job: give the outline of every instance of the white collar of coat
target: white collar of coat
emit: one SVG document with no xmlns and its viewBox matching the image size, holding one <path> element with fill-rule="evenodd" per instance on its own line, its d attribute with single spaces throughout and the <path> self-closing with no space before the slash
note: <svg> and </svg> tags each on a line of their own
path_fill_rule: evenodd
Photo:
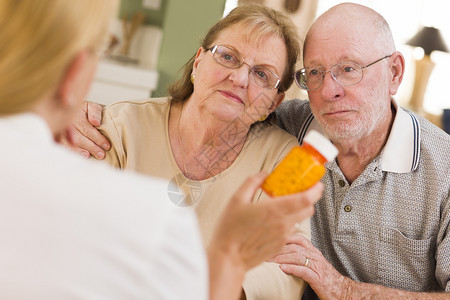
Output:
<svg viewBox="0 0 450 300">
<path fill-rule="evenodd" d="M 38 141 L 46 143 L 51 143 L 55 141 L 48 125 L 43 118 L 38 115 L 34 113 L 28 112 L 24 112 L 26 113 L 21 113 L 10 115 L 0 117 L 0 136 L 12 136 L 18 138 L 28 139 L 31 141 L 39 140 Z"/>
</svg>

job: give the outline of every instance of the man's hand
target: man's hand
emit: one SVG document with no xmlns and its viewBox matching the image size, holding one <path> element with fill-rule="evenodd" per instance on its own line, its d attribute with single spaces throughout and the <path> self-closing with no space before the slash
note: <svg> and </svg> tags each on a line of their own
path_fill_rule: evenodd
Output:
<svg viewBox="0 0 450 300">
<path fill-rule="evenodd" d="M 100 133 L 96 127 L 100 126 L 102 118 L 103 105 L 89 102 L 84 102 L 82 107 L 76 116 L 72 124 L 64 136 L 61 136 L 57 141 L 78 153 L 88 158 L 91 154 L 97 159 L 103 159 L 105 156 L 105 151 L 110 149 L 111 145 L 108 139 Z"/>
<path fill-rule="evenodd" d="M 295 235 L 290 238 L 288 242 L 278 254 L 268 261 L 279 263 L 281 268 L 285 273 L 294 275 L 303 279 L 309 283 L 311 287 L 321 299 L 342 299 L 346 294 L 351 280 L 342 275 L 327 261 L 319 250 L 313 246 L 308 239 L 301 235 Z"/>
<path fill-rule="evenodd" d="M 359 282 L 353 280 L 340 274 L 324 257 L 320 251 L 312 245 L 311 241 L 300 235 L 294 235 L 278 254 L 268 261 L 279 263 L 281 268 L 285 273 L 297 276 L 308 282 L 320 299 L 431 299 L 449 299 L 449 294 L 444 292 L 436 292 L 432 293 L 422 292 L 413 292 L 396 289 L 374 284 Z"/>
</svg>

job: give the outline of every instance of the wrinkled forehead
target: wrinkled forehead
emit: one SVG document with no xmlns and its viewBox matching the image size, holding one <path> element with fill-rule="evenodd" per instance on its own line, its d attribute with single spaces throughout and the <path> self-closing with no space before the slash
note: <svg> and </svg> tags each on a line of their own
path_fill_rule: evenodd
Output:
<svg viewBox="0 0 450 300">
<path fill-rule="evenodd" d="M 279 76 L 284 73 L 287 65 L 288 55 L 285 42 L 280 38 L 271 30 L 265 30 L 259 26 L 244 25 L 242 24 L 235 24 L 227 28 L 222 30 L 213 42 L 213 44 L 219 44 L 226 45 L 236 50 L 248 63 L 253 64 L 262 65 L 268 68 Z"/>
<path fill-rule="evenodd" d="M 348 59 L 355 59 L 367 57 L 377 56 L 380 51 L 380 34 L 376 26 L 365 21 L 355 24 L 343 19 L 334 18 L 315 23 L 308 32 L 304 45 L 304 59 L 305 63 L 323 64 L 327 62 L 332 63 Z"/>
<path fill-rule="evenodd" d="M 351 3 L 344 3 L 336 6 L 330 9 L 319 17 L 313 24 L 308 32 L 305 41 L 304 56 L 309 57 L 315 54 L 318 48 L 323 51 L 344 53 L 345 52 L 356 52 L 366 56 L 376 55 L 374 56 L 384 55 L 395 50 L 395 46 L 392 37 L 389 26 L 382 16 L 372 9 L 364 6 Z"/>
</svg>

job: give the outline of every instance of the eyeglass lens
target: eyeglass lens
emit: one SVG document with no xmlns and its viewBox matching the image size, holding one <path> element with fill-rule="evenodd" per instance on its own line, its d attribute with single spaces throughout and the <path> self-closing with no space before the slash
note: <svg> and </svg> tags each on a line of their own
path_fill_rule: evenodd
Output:
<svg viewBox="0 0 450 300">
<path fill-rule="evenodd" d="M 348 85 L 352 85 L 358 83 L 362 78 L 362 67 L 355 63 L 348 62 L 344 62 L 333 66 L 330 70 L 332 77 L 340 84 L 344 86 Z M 298 85 L 302 88 L 312 90 L 318 89 L 320 87 L 327 72 L 324 67 L 317 67 L 313 68 L 309 68 L 303 69 L 297 72 L 295 78 Z"/>
<path fill-rule="evenodd" d="M 368 67 L 382 60 L 391 56 L 392 55 L 387 55 L 365 66 L 364 67 L 356 63 L 350 62 L 343 62 L 335 65 L 328 71 L 322 66 L 309 68 L 305 68 L 298 70 L 295 74 L 295 80 L 298 86 L 303 89 L 310 90 L 314 90 L 319 88 L 322 84 L 325 76 L 327 72 L 331 73 L 332 77 L 335 81 L 343 86 L 347 86 L 357 84 L 362 80 L 363 76 L 363 70 Z"/>
<path fill-rule="evenodd" d="M 245 62 L 241 55 L 237 52 L 227 47 L 218 45 L 220 46 L 214 46 L 211 51 L 216 62 L 220 64 L 225 67 L 235 69 L 240 68 Z M 264 67 L 259 65 L 251 66 L 249 64 L 249 76 L 252 81 L 259 86 L 264 88 L 269 89 L 277 88 L 279 81 L 278 76 L 271 71 Z"/>
</svg>

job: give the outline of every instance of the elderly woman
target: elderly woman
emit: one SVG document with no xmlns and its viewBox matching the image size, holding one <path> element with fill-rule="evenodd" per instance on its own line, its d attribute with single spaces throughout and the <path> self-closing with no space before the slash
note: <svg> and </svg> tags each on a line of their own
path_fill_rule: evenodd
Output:
<svg viewBox="0 0 450 300">
<path fill-rule="evenodd" d="M 266 122 L 262 122 L 283 100 L 285 92 L 292 83 L 294 69 L 300 50 L 296 27 L 288 17 L 281 13 L 263 6 L 243 6 L 235 9 L 209 30 L 196 54 L 185 66 L 182 78 L 169 89 L 170 97 L 143 101 L 129 101 L 113 104 L 103 111 L 103 122 L 99 128 L 113 145 L 106 155 L 106 161 L 115 166 L 169 179 L 173 184 L 168 187 L 171 200 L 181 206 L 194 206 L 198 214 L 202 233 L 206 243 L 210 243 L 212 231 L 219 215 L 242 180 L 250 174 L 262 171 L 271 172 L 278 163 L 297 142 L 293 137 Z M 304 283 L 282 273 L 276 264 L 265 264 L 251 272 L 247 278 L 244 289 L 248 299 L 300 299 Z M 254 196 L 254 201 L 264 200 L 266 195 L 260 192 Z M 188 195 L 184 198 L 178 192 L 178 186 Z M 106 142 L 94 137 L 99 146 Z M 306 226 L 304 233 L 309 234 Z"/>
<path fill-rule="evenodd" d="M 99 164 L 84 160 L 56 144 L 54 140 L 67 128 L 87 93 L 110 21 L 115 14 L 117 2 L 112 0 L 20 0 L 1 0 L 0 5 L 0 136 L 3 145 L 0 149 L 0 228 L 2 228 L 0 254 L 0 299 L 237 299 L 241 292 L 241 286 L 245 271 L 255 266 L 281 248 L 296 221 L 312 214 L 312 203 L 320 196 L 320 186 L 311 192 L 272 200 L 257 206 L 250 203 L 264 177 L 256 176 L 247 181 L 232 198 L 219 221 L 207 250 L 209 266 L 208 273 L 205 251 L 193 210 L 177 208 L 167 198 L 167 183 L 155 178 L 145 178 L 129 173 L 125 175 Z M 90 174 L 102 175 L 95 182 Z"/>
</svg>

